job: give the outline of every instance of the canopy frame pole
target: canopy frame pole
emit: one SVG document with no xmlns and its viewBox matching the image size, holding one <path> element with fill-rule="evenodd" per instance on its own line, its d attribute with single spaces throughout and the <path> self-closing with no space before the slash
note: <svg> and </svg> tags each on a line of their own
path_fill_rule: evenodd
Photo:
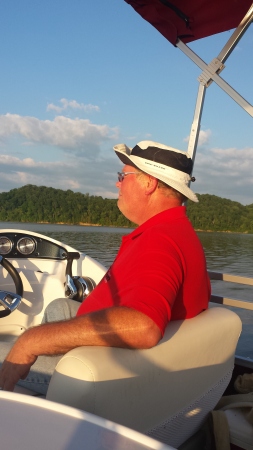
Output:
<svg viewBox="0 0 253 450">
<path fill-rule="evenodd" d="M 208 65 L 192 50 L 179 39 L 176 46 L 184 53 L 199 67 L 203 70 L 198 79 L 201 85 L 208 87 L 213 80 L 222 89 L 253 118 L 253 106 L 248 102 L 224 80 L 218 75 L 225 67 L 223 63 L 229 56 L 236 46 L 253 20 L 253 3 L 249 10 L 222 50 L 217 58 L 216 58 Z"/>
<path fill-rule="evenodd" d="M 247 112 L 253 117 L 253 107 L 219 76 L 219 73 L 225 68 L 224 63 L 230 55 L 242 37 L 253 20 L 253 3 L 249 10 L 241 22 L 227 42 L 217 57 L 208 65 L 195 53 L 185 44 L 179 39 L 176 46 L 182 51 L 197 65 L 203 70 L 202 74 L 198 77 L 199 86 L 195 108 L 194 116 L 189 137 L 188 150 L 187 152 L 194 162 L 196 153 L 200 130 L 201 120 L 206 90 L 214 80 L 232 99 L 233 99 Z"/>
<path fill-rule="evenodd" d="M 188 145 L 188 151 L 187 151 L 189 155 L 192 159 L 194 166 L 194 163 L 197 147 L 200 130 L 201 121 L 202 113 L 204 102 L 206 90 L 206 87 L 200 84 L 199 86 L 196 103 L 195 108 L 194 116 L 191 128 Z"/>
<path fill-rule="evenodd" d="M 252 4 L 249 10 L 239 25 L 235 30 L 221 51 L 217 58 L 222 62 L 224 63 L 230 55 L 250 25 L 253 20 L 253 4 Z"/>
</svg>

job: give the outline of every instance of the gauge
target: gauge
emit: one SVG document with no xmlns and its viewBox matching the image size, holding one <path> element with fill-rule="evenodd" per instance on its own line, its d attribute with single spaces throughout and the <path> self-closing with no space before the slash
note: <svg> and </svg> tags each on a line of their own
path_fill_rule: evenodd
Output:
<svg viewBox="0 0 253 450">
<path fill-rule="evenodd" d="M 19 240 L 17 243 L 17 248 L 20 253 L 24 255 L 29 255 L 34 251 L 36 247 L 36 243 L 35 242 L 32 238 L 28 237 L 24 237 L 20 239 Z"/>
<path fill-rule="evenodd" d="M 12 241 L 7 237 L 3 236 L 1 236 L 0 239 L 0 254 L 5 255 L 11 252 L 13 245 Z"/>
</svg>

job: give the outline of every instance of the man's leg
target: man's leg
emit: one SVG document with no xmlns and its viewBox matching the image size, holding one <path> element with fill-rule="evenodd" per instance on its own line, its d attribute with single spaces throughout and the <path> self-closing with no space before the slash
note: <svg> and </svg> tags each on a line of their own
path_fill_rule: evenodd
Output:
<svg viewBox="0 0 253 450">
<path fill-rule="evenodd" d="M 45 311 L 42 323 L 55 322 L 66 320 L 70 319 L 76 316 L 77 311 L 80 307 L 80 303 L 71 299 L 64 298 L 60 298 L 51 302 L 47 307 Z"/>
<path fill-rule="evenodd" d="M 44 395 L 46 394 L 51 377 L 58 362 L 61 359 L 62 355 L 55 356 L 40 356 L 32 367 L 29 374 L 25 380 L 19 380 L 18 385 L 34 391 Z M 55 321 L 66 320 L 75 317 L 77 311 L 80 305 L 78 302 L 68 299 L 56 299 L 47 306 L 42 323 L 46 323 Z M 0 366 L 10 350 L 13 344 L 8 342 L 0 342 Z"/>
</svg>

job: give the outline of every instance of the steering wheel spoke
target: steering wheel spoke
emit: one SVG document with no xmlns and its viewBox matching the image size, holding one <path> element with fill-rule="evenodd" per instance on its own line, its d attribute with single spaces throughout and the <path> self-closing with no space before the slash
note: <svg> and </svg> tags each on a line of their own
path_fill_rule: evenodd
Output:
<svg viewBox="0 0 253 450">
<path fill-rule="evenodd" d="M 14 311 L 20 304 L 22 300 L 22 297 L 17 294 L 12 293 L 7 291 L 4 291 L 0 290 L 0 305 L 2 305 L 5 309 L 10 311 L 10 313 Z"/>
<path fill-rule="evenodd" d="M 8 291 L 0 290 L 0 305 L 5 309 L 0 311 L 0 318 L 5 317 L 13 312 L 20 304 L 22 300 L 23 292 L 23 286 L 22 281 L 18 272 L 8 260 L 0 256 L 0 263 L 7 271 L 13 280 L 16 288 L 16 294 Z"/>
</svg>

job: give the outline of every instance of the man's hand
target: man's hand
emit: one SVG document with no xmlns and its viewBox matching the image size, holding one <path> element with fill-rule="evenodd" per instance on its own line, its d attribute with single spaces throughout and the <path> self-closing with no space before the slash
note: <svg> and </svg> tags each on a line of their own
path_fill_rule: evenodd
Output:
<svg viewBox="0 0 253 450">
<path fill-rule="evenodd" d="M 0 387 L 4 390 L 9 391 L 13 391 L 16 384 L 20 379 L 25 379 L 30 371 L 30 367 L 33 365 L 37 358 L 36 356 L 26 354 L 23 346 L 20 345 L 18 340 L 7 356 L 1 367 L 0 372 Z"/>
</svg>

